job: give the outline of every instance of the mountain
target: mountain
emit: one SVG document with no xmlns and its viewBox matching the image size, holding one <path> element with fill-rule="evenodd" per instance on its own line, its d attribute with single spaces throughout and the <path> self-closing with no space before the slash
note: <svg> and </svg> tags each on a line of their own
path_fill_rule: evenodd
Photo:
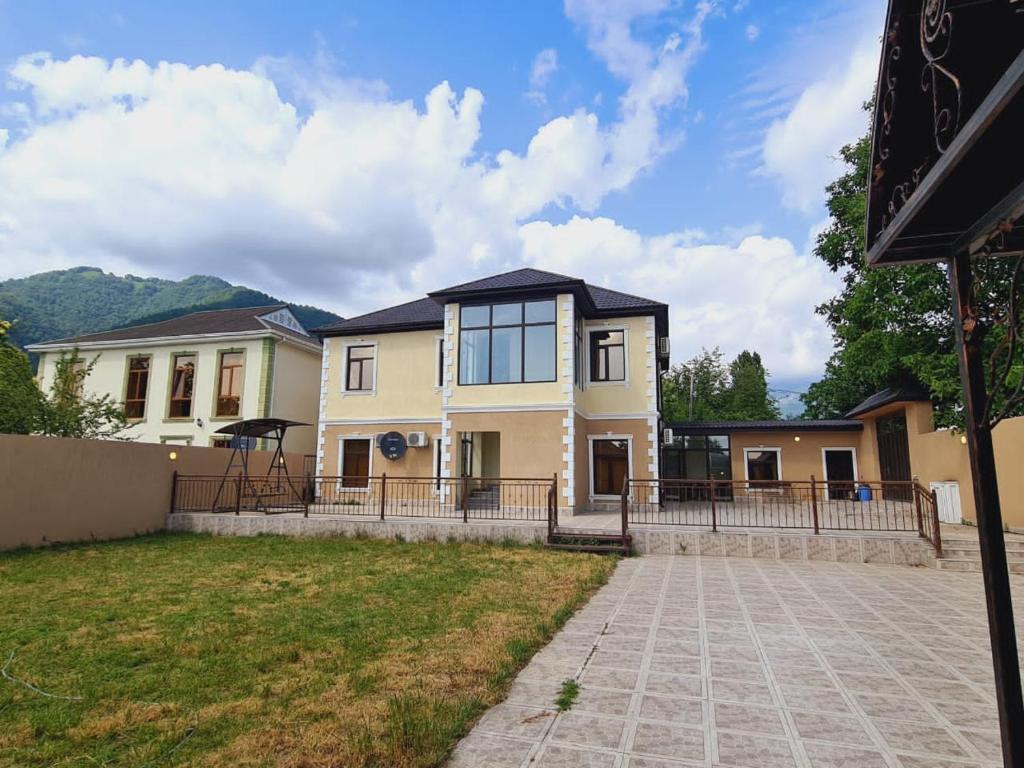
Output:
<svg viewBox="0 0 1024 768">
<path fill-rule="evenodd" d="M 0 281 L 0 318 L 16 322 L 8 336 L 12 342 L 22 347 L 31 343 L 167 319 L 200 310 L 259 306 L 286 302 L 273 296 L 242 286 L 235 286 L 217 277 L 196 275 L 177 281 L 128 275 L 120 276 L 91 267 L 76 268 L 42 273 L 23 278 Z M 311 306 L 291 305 L 296 317 L 308 329 L 340 319 L 336 314 Z"/>
</svg>

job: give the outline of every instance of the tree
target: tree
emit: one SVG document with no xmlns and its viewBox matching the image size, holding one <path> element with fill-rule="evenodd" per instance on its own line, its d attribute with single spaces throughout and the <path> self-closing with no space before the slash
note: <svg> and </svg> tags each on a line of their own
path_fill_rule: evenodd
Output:
<svg viewBox="0 0 1024 768">
<path fill-rule="evenodd" d="M 729 366 L 730 384 L 725 397 L 724 410 L 725 418 L 733 420 L 776 420 L 780 418 L 779 406 L 769 392 L 767 380 L 768 376 L 758 353 L 743 350 Z"/>
<path fill-rule="evenodd" d="M 0 320 L 0 433 L 28 434 L 35 430 L 38 424 L 41 395 L 33 377 L 32 368 L 27 355 L 7 341 L 7 334 L 12 325 L 9 321 Z"/>
<path fill-rule="evenodd" d="M 806 418 L 838 418 L 879 389 L 908 380 L 916 380 L 928 389 L 936 407 L 936 425 L 955 426 L 962 422 L 961 391 L 952 318 L 948 276 L 944 266 L 933 264 L 868 269 L 864 259 L 868 182 L 871 159 L 870 132 L 855 143 L 843 147 L 839 153 L 849 170 L 826 187 L 830 225 L 818 236 L 814 252 L 833 272 L 842 273 L 843 288 L 839 295 L 815 309 L 832 329 L 836 350 L 827 362 L 823 379 L 811 385 L 803 397 Z M 1009 287 L 1011 263 L 1009 259 L 988 259 L 980 268 L 977 287 L 983 322 L 996 327 L 985 341 L 988 354 L 1006 333 L 1000 313 L 1000 298 Z M 1020 365 L 1011 372 L 1010 381 L 1020 380 Z"/>
<path fill-rule="evenodd" d="M 722 352 L 717 347 L 712 350 L 704 349 L 690 361 L 673 367 L 663 378 L 663 413 L 668 421 L 694 421 L 772 419 L 779 418 L 778 406 L 768 392 L 767 375 L 758 353 L 743 351 L 728 366 L 724 365 Z"/>
<path fill-rule="evenodd" d="M 41 401 L 39 430 L 43 435 L 77 438 L 101 438 L 132 439 L 118 436 L 128 426 L 122 406 L 108 394 L 100 396 L 86 394 L 84 387 L 85 380 L 95 367 L 98 357 L 83 364 L 76 349 L 69 353 L 63 353 L 56 362 L 55 374 L 48 393 Z"/>
</svg>

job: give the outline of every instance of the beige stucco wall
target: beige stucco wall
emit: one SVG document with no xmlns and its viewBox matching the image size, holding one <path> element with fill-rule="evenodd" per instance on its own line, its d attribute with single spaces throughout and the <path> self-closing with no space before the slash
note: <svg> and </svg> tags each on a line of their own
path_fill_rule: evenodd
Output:
<svg viewBox="0 0 1024 768">
<path fill-rule="evenodd" d="M 498 463 L 501 477 L 535 478 L 549 478 L 556 474 L 561 477 L 563 445 L 562 440 L 564 411 L 521 411 L 513 412 L 455 413 L 450 416 L 452 424 L 449 434 L 451 438 L 452 476 L 458 477 L 458 452 L 459 434 L 465 432 L 497 432 L 500 443 L 500 459 Z"/>
<path fill-rule="evenodd" d="M 440 331 L 424 331 L 389 333 L 355 337 L 351 336 L 329 338 L 324 341 L 329 347 L 325 414 L 327 419 L 379 419 L 440 417 L 441 391 L 436 385 L 436 339 L 441 335 Z M 344 393 L 344 374 L 347 346 L 375 344 L 377 349 L 375 391 L 368 393 Z"/>
<path fill-rule="evenodd" d="M 65 542 L 118 538 L 164 529 L 170 503 L 173 471 L 185 474 L 223 474 L 231 452 L 222 448 L 168 446 L 114 441 L 84 440 L 0 434 L 0 550 Z M 254 474 L 266 472 L 272 454 L 259 451 L 251 453 L 250 468 Z M 302 455 L 292 454 L 286 456 L 291 473 L 302 473 Z M 177 457 L 173 462 L 169 457 L 173 451 Z"/>
<path fill-rule="evenodd" d="M 585 325 L 585 331 L 605 329 L 626 331 L 627 377 L 626 382 L 587 382 L 585 390 L 576 389 L 576 407 L 588 417 L 606 414 L 641 414 L 657 410 L 652 389 L 655 385 L 650 376 L 655 370 L 653 317 L 632 317 L 618 319 L 588 321 Z M 585 365 L 585 373 L 589 379 L 589 365 Z M 652 338 L 647 338 L 649 330 Z"/>
<path fill-rule="evenodd" d="M 119 402 L 123 401 L 126 389 L 128 358 L 148 355 L 151 359 L 149 382 L 144 419 L 133 423 L 125 434 L 140 443 L 187 442 L 196 446 L 207 446 L 218 428 L 238 420 L 265 416 L 264 364 L 267 357 L 266 345 L 275 343 L 268 339 L 240 340 L 198 343 L 186 340 L 179 343 L 130 346 L 114 349 L 80 350 L 80 357 L 88 362 L 96 358 L 96 365 L 83 384 L 87 393 L 98 395 L 108 394 Z M 288 410 L 307 414 L 302 420 L 315 423 L 320 355 L 318 351 L 301 349 L 295 345 L 277 343 L 275 355 L 286 349 L 281 381 L 284 392 L 279 399 Z M 244 353 L 244 383 L 240 417 L 214 417 L 219 352 L 238 349 Z M 172 419 L 168 417 L 174 355 L 193 352 L 197 356 L 192 411 L 190 418 Z M 48 390 L 55 373 L 59 352 L 50 351 L 41 355 L 37 376 L 42 390 Z M 305 436 L 298 431 L 288 441 L 288 449 L 312 451 L 315 445 L 315 429 L 305 429 Z M 204 423 L 201 427 L 196 424 L 198 418 Z M 269 415 L 281 415 L 272 411 Z"/>
<path fill-rule="evenodd" d="M 287 432 L 284 443 L 285 450 L 306 454 L 314 454 L 316 444 L 316 429 L 318 413 L 319 379 L 321 368 L 321 355 L 317 352 L 311 352 L 294 344 L 278 342 L 274 349 L 273 380 L 268 413 L 274 417 L 303 422 L 312 425 L 307 427 L 294 427 Z"/>
<path fill-rule="evenodd" d="M 819 482 L 825 479 L 822 450 L 826 448 L 852 448 L 856 450 L 855 469 L 857 476 L 866 479 L 876 479 L 877 475 L 866 475 L 861 464 L 861 450 L 862 433 L 850 431 L 823 432 L 795 432 L 782 431 L 771 433 L 761 432 L 733 433 L 730 437 L 732 478 L 742 482 L 745 478 L 744 449 L 777 448 L 781 451 L 781 472 L 783 481 L 809 481 L 813 475 Z"/>
<path fill-rule="evenodd" d="M 421 448 L 408 448 L 404 456 L 397 460 L 387 460 L 375 445 L 371 445 L 371 474 L 377 476 L 383 473 L 396 477 L 413 477 L 428 478 L 436 475 L 433 468 L 433 438 L 441 436 L 440 423 L 424 424 L 408 424 L 380 422 L 372 424 L 348 425 L 330 425 L 325 428 L 323 476 L 336 476 L 341 474 L 339 464 L 339 438 L 345 437 L 374 438 L 376 434 L 396 431 L 406 435 L 412 431 L 422 431 L 428 435 L 428 446 Z"/>
<path fill-rule="evenodd" d="M 653 478 L 654 474 L 650 469 L 651 461 L 649 451 L 654 446 L 650 437 L 650 426 L 646 419 L 586 419 L 577 415 L 575 433 L 575 451 L 576 463 L 575 476 L 577 509 L 586 509 L 591 499 L 590 489 L 591 485 L 591 438 L 606 438 L 612 436 L 625 436 L 631 438 L 630 471 L 630 478 L 644 480 Z"/>
</svg>

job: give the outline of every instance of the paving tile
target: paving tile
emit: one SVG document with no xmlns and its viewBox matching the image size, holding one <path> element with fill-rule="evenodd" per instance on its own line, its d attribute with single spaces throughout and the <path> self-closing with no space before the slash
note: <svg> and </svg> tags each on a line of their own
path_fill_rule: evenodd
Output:
<svg viewBox="0 0 1024 768">
<path fill-rule="evenodd" d="M 649 670 L 653 672 L 697 676 L 702 675 L 702 663 L 700 657 L 668 655 L 655 653 L 650 659 Z"/>
<path fill-rule="evenodd" d="M 625 716 L 629 709 L 633 696 L 631 692 L 582 686 L 572 709 L 598 714 L 618 716 Z"/>
<path fill-rule="evenodd" d="M 524 707 L 512 704 L 502 703 L 493 707 L 485 713 L 478 723 L 474 731 L 499 735 L 512 736 L 530 739 L 539 739 L 550 727 L 555 713 L 554 709 L 544 709 L 537 707 Z"/>
<path fill-rule="evenodd" d="M 583 672 L 580 678 L 581 685 L 632 691 L 636 686 L 639 676 L 637 671 L 588 666 Z"/>
<path fill-rule="evenodd" d="M 700 761 L 704 756 L 704 733 L 703 729 L 653 723 L 642 721 L 637 725 L 632 744 L 632 752 L 676 758 L 683 758 Z"/>
<path fill-rule="evenodd" d="M 698 699 L 693 699 L 652 695 L 643 695 L 638 716 L 642 719 L 698 726 L 702 726 L 704 718 L 702 702 Z"/>
<path fill-rule="evenodd" d="M 857 719 L 812 712 L 793 712 L 792 717 L 798 733 L 801 738 L 835 743 L 853 746 L 874 746 L 874 741 Z"/>
<path fill-rule="evenodd" d="M 648 675 L 644 690 L 649 693 L 658 693 L 677 696 L 698 697 L 702 695 L 701 678 L 692 676 L 653 672 Z"/>
<path fill-rule="evenodd" d="M 474 731 L 458 744 L 447 764 L 447 768 L 517 768 L 527 757 L 533 747 L 533 742 L 514 739 L 480 733 Z"/>
<path fill-rule="evenodd" d="M 1001 740 L 998 731 L 992 730 L 979 731 L 975 730 L 959 729 L 960 735 L 968 741 L 977 749 L 981 756 L 989 760 L 1002 760 Z"/>
<path fill-rule="evenodd" d="M 717 738 L 719 764 L 733 766 L 739 768 L 792 768 L 797 765 L 789 741 L 762 736 L 729 732 L 719 732 Z"/>
<path fill-rule="evenodd" d="M 810 761 L 812 768 L 890 768 L 884 756 L 879 752 L 821 743 L 809 742 L 804 742 L 802 746 Z"/>
<path fill-rule="evenodd" d="M 768 686 L 733 680 L 713 678 L 711 683 L 712 697 L 716 700 L 730 701 L 740 703 L 774 705 L 775 701 Z"/>
<path fill-rule="evenodd" d="M 901 696 L 887 696 L 862 693 L 858 693 L 853 696 L 857 703 L 866 714 L 872 719 L 893 720 L 906 720 L 939 725 L 935 717 L 924 708 L 917 699 Z"/>
<path fill-rule="evenodd" d="M 969 756 L 968 752 L 962 747 L 952 734 L 944 728 L 920 724 L 893 721 L 889 722 L 880 721 L 874 724 L 888 744 L 894 749 L 940 756 Z"/>
<path fill-rule="evenodd" d="M 788 708 L 827 713 L 842 714 L 854 714 L 839 690 L 835 688 L 809 687 L 789 685 L 785 683 L 779 686 L 784 703 Z"/>
<path fill-rule="evenodd" d="M 539 768 L 614 768 L 617 759 L 615 753 L 579 749 L 552 744 L 547 746 L 533 764 Z"/>
<path fill-rule="evenodd" d="M 627 720 L 620 718 L 604 717 L 585 712 L 571 711 L 560 714 L 551 731 L 550 738 L 552 742 L 567 743 L 580 746 L 613 749 L 619 748 Z"/>
<path fill-rule="evenodd" d="M 761 707 L 721 702 L 714 702 L 715 727 L 719 729 L 734 730 L 757 733 L 775 736 L 786 736 L 782 718 L 782 710 L 774 708 Z"/>
</svg>

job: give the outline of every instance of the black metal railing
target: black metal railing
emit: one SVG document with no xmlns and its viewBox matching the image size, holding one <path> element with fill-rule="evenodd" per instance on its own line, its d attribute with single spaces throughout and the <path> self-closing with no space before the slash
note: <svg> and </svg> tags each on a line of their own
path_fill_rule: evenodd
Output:
<svg viewBox="0 0 1024 768">
<path fill-rule="evenodd" d="M 557 482 L 555 478 L 435 478 L 371 476 L 274 477 L 175 475 L 170 512 L 260 513 L 269 514 L 299 511 L 304 514 L 354 516 L 379 519 L 406 518 L 454 519 L 466 522 L 487 520 L 548 522 L 549 526 L 557 524 Z"/>
<path fill-rule="evenodd" d="M 803 529 L 815 532 L 838 531 L 914 532 L 927 539 L 940 554 L 941 540 L 935 494 L 914 481 L 838 481 L 822 482 L 812 477 L 809 481 L 735 481 L 672 479 L 650 480 L 626 479 L 622 493 L 623 532 L 630 524 L 649 525 L 676 525 L 700 527 L 716 531 L 722 528 L 764 529 Z"/>
</svg>

